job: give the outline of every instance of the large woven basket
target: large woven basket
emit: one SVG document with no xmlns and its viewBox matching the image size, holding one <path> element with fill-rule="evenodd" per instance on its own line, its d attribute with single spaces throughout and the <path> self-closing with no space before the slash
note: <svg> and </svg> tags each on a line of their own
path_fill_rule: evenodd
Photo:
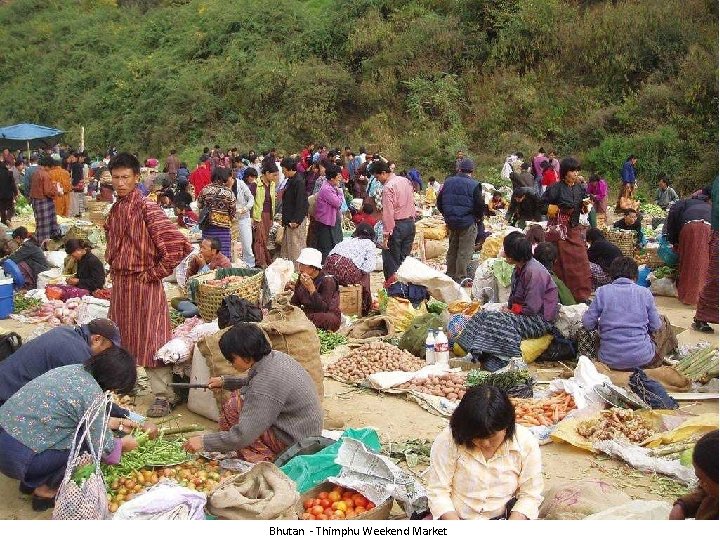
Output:
<svg viewBox="0 0 720 540">
<path fill-rule="evenodd" d="M 105 224 L 107 217 L 103 212 L 90 211 L 89 216 L 89 220 L 95 225 L 102 228 Z"/>
<path fill-rule="evenodd" d="M 657 248 L 653 249 L 645 249 L 643 253 L 635 253 L 635 260 L 638 265 L 646 265 L 648 268 L 655 269 L 665 266 L 665 262 L 659 257 Z"/>
<path fill-rule="evenodd" d="M 90 212 L 104 212 L 111 203 L 109 203 L 102 201 L 88 200 L 90 201 L 86 201 L 86 209 Z"/>
<path fill-rule="evenodd" d="M 636 244 L 636 233 L 631 231 L 624 231 L 616 229 L 605 229 L 604 234 L 607 240 L 617 246 L 624 256 L 633 257 Z"/>
<path fill-rule="evenodd" d="M 260 271 L 253 275 L 249 275 L 243 276 L 241 281 L 231 283 L 225 286 L 218 287 L 207 283 L 200 283 L 197 295 L 197 304 L 201 317 L 207 321 L 211 321 L 217 317 L 217 311 L 221 304 L 224 298 L 230 295 L 235 295 L 255 305 L 259 305 L 264 281 L 264 272 Z M 224 277 L 219 270 L 216 274 L 216 280 Z M 230 269 L 233 270 L 244 270 L 249 273 L 253 271 L 246 269 Z"/>
</svg>

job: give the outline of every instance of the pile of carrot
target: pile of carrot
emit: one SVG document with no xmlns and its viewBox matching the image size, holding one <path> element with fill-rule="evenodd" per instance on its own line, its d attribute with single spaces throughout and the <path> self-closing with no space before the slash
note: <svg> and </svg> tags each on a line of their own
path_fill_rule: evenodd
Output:
<svg viewBox="0 0 720 540">
<path fill-rule="evenodd" d="M 532 399 L 510 398 L 515 408 L 516 422 L 525 426 L 550 426 L 555 424 L 564 418 L 571 410 L 577 408 L 572 396 L 564 391 L 548 398 L 540 399 Z"/>
</svg>

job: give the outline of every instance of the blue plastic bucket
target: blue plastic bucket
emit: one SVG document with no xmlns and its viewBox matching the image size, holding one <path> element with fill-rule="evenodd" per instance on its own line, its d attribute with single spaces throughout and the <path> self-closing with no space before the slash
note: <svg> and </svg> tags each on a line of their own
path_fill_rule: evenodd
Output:
<svg viewBox="0 0 720 540">
<path fill-rule="evenodd" d="M 13 278 L 5 278 L 0 280 L 0 319 L 6 319 L 14 311 Z"/>
</svg>

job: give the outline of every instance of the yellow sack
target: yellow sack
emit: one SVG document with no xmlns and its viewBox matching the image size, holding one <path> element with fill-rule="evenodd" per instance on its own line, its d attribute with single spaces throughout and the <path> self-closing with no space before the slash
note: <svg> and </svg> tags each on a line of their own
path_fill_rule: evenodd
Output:
<svg viewBox="0 0 720 540">
<path fill-rule="evenodd" d="M 719 421 L 718 414 L 714 413 L 707 413 L 692 417 L 681 424 L 672 430 L 660 433 L 648 439 L 644 445 L 650 448 L 654 448 L 664 445 L 686 441 L 694 436 L 701 436 L 710 431 L 718 429 Z"/>
<path fill-rule="evenodd" d="M 388 300 L 385 316 L 390 319 L 393 328 L 396 333 L 402 333 L 406 331 L 412 323 L 415 318 L 428 313 L 424 300 L 418 308 L 414 308 L 411 302 L 407 299 L 395 297 L 390 297 Z"/>
<path fill-rule="evenodd" d="M 457 342 L 453 346 L 453 354 L 458 357 L 463 357 L 467 354 Z"/>
<path fill-rule="evenodd" d="M 434 240 L 442 240 L 448 237 L 448 231 L 446 226 L 437 226 L 430 228 L 431 227 L 422 228 L 424 238 Z"/>
<path fill-rule="evenodd" d="M 533 339 L 526 339 L 521 341 L 520 346 L 523 360 L 527 363 L 533 363 L 542 353 L 546 351 L 552 342 L 553 338 L 552 334 L 546 334 L 546 335 Z"/>
<path fill-rule="evenodd" d="M 425 195 L 425 200 L 426 204 L 433 206 L 436 204 L 437 198 L 437 194 L 435 190 L 433 189 L 427 189 Z"/>
</svg>

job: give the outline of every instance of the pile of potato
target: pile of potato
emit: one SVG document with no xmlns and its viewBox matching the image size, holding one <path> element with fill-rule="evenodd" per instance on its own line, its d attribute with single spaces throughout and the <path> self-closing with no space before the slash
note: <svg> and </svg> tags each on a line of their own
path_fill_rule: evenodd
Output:
<svg viewBox="0 0 720 540">
<path fill-rule="evenodd" d="M 327 373 L 342 380 L 353 383 L 366 379 L 369 375 L 380 372 L 400 371 L 413 372 L 418 370 L 425 366 L 425 362 L 421 359 L 388 343 L 380 342 L 374 342 L 363 345 L 327 367 Z"/>
<path fill-rule="evenodd" d="M 398 386 L 395 388 L 406 389 L 446 398 L 452 401 L 459 401 L 465 395 L 466 387 L 466 376 L 459 373 L 455 374 L 450 373 L 442 375 L 416 379 Z"/>
</svg>

